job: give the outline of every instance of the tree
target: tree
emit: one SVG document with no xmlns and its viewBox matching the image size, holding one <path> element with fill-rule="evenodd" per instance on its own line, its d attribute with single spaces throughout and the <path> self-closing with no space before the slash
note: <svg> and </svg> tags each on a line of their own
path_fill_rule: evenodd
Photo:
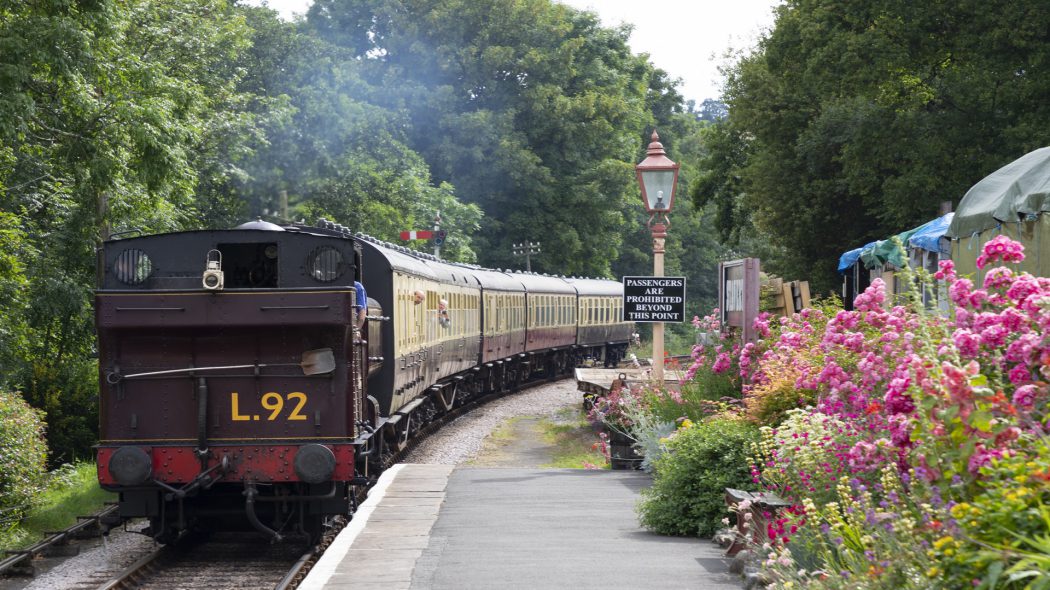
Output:
<svg viewBox="0 0 1050 590">
<path fill-rule="evenodd" d="M 271 120 L 266 129 L 267 145 L 257 150 L 245 167 L 246 177 L 235 186 L 253 215 L 279 217 L 285 213 L 278 210 L 278 194 L 286 193 L 290 207 L 288 218 L 313 221 L 322 216 L 385 240 L 395 241 L 400 230 L 425 228 L 440 210 L 451 234 L 442 254 L 447 259 L 470 262 L 475 259 L 470 239 L 478 224 L 481 210 L 458 202 L 452 184 L 432 182 L 428 164 L 410 147 L 405 132 L 405 116 L 376 103 L 381 90 L 372 86 L 363 76 L 362 67 L 351 51 L 320 38 L 311 28 L 280 21 L 272 10 L 246 7 L 244 12 L 253 30 L 253 45 L 243 64 L 249 74 L 242 83 L 243 90 L 285 102 L 292 109 L 287 117 Z"/>
<path fill-rule="evenodd" d="M 5 357 L 14 358 L 15 370 L 7 376 L 12 387 L 23 390 L 27 401 L 47 412 L 53 462 L 88 455 L 96 437 L 97 369 L 93 360 L 91 290 L 95 276 L 95 246 L 112 231 L 136 228 L 147 230 L 174 229 L 198 223 L 194 191 L 205 173 L 211 178 L 231 168 L 230 154 L 208 149 L 218 139 L 252 128 L 252 118 L 238 107 L 250 99 L 234 91 L 238 73 L 227 66 L 249 41 L 244 23 L 222 0 L 19 2 L 0 2 L 0 117 L 0 182 L 0 212 L 13 216 L 11 236 L 25 236 L 22 253 L 38 253 L 35 261 L 24 266 L 23 296 L 4 316 L 25 318 L 26 346 L 12 349 L 5 340 Z"/>
<path fill-rule="evenodd" d="M 778 8 L 775 26 L 754 53 L 739 60 L 728 72 L 725 100 L 729 106 L 728 128 L 713 152 L 704 182 L 716 188 L 721 225 L 726 233 L 757 233 L 774 246 L 770 265 L 783 275 L 809 279 L 818 291 L 835 286 L 835 261 L 842 251 L 924 222 L 936 215 L 939 201 L 958 201 L 971 185 L 992 170 L 1049 140 L 1050 110 L 1033 107 L 1050 88 L 1050 78 L 1039 69 L 1050 51 L 1043 34 L 1050 23 L 1050 8 L 1042 3 L 1014 0 L 994 3 L 959 2 L 907 3 L 871 0 L 844 5 L 823 0 L 792 0 Z M 746 212 L 754 226 L 748 230 L 738 213 Z"/>
<path fill-rule="evenodd" d="M 596 16 L 544 0 L 450 0 L 378 1 L 326 0 L 315 4 L 306 18 L 317 34 L 353 53 L 376 88 L 375 100 L 406 117 L 410 147 L 424 157 L 436 182 L 450 182 L 464 200 L 479 205 L 485 213 L 477 241 L 481 264 L 499 267 L 514 265 L 511 244 L 527 240 L 544 242 L 544 252 L 534 262 L 538 271 L 606 276 L 621 247 L 625 220 L 622 205 L 633 189 L 633 156 L 638 148 L 635 139 L 647 123 L 646 93 L 652 68 L 643 57 L 633 55 L 626 44 L 628 29 L 602 29 Z"/>
</svg>

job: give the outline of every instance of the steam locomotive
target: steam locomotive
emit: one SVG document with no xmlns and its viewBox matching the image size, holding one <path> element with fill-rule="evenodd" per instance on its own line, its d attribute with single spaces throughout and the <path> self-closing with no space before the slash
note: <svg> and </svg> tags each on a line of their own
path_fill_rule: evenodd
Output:
<svg viewBox="0 0 1050 590">
<path fill-rule="evenodd" d="M 315 226 L 251 222 L 230 230 L 180 232 L 110 240 L 100 249 L 95 304 L 99 351 L 100 406 L 99 483 L 118 494 L 121 516 L 149 518 L 148 535 L 167 543 L 196 528 L 253 528 L 278 541 L 292 533 L 317 539 L 327 517 L 351 513 L 355 487 L 370 484 L 390 454 L 404 448 L 418 431 L 434 419 L 479 396 L 510 391 L 530 379 L 562 376 L 586 360 L 612 365 L 624 356 L 634 325 L 622 321 L 622 286 L 614 281 L 541 276 L 451 263 L 352 232 L 324 219 Z M 355 280 L 364 284 L 371 298 L 357 302 Z M 359 326 L 358 309 L 367 308 L 367 319 Z"/>
</svg>

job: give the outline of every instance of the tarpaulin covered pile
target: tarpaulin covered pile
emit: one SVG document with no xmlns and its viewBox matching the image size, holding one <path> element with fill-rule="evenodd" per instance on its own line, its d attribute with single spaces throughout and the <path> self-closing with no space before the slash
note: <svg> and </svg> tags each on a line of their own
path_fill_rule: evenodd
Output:
<svg viewBox="0 0 1050 590">
<path fill-rule="evenodd" d="M 918 248 L 935 252 L 948 250 L 942 248 L 939 243 L 953 216 L 952 212 L 886 239 L 872 242 L 862 247 L 847 252 L 841 255 L 838 267 L 840 273 L 845 272 L 859 260 L 867 268 L 871 268 L 888 263 L 899 268 L 905 265 L 905 260 L 902 255 L 901 246 L 905 248 Z M 894 239 L 899 240 L 900 245 Z"/>
<path fill-rule="evenodd" d="M 1041 239 L 1050 229 L 1050 216 L 1042 214 L 1050 210 L 1050 147 L 1044 147 L 1029 153 L 994 172 L 975 184 L 964 196 L 946 234 L 951 240 L 951 256 L 960 273 L 977 273 L 976 260 L 986 242 L 998 235 L 1003 234 L 1024 244 L 1026 258 L 1020 269 L 1039 276 L 1050 276 L 1050 239 Z"/>
</svg>

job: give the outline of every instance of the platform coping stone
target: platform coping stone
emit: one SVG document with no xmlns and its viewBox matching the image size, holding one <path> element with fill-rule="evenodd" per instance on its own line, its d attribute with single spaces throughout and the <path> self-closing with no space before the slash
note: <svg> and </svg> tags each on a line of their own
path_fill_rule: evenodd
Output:
<svg viewBox="0 0 1050 590">
<path fill-rule="evenodd" d="M 455 465 L 440 465 L 398 464 L 384 472 L 350 522 L 339 534 L 298 587 L 302 590 L 336 589 L 341 590 L 368 590 L 375 587 L 390 590 L 409 590 L 416 562 L 427 547 L 430 533 L 444 501 L 448 479 Z"/>
</svg>

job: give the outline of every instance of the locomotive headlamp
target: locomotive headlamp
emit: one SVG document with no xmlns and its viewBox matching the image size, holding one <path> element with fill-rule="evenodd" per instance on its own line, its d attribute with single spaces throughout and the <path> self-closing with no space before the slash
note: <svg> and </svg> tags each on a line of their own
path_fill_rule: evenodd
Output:
<svg viewBox="0 0 1050 590">
<path fill-rule="evenodd" d="M 212 249 L 208 252 L 206 258 L 206 267 L 202 277 L 202 283 L 204 289 L 213 291 L 222 290 L 224 286 L 224 274 L 221 269 L 222 261 L 222 256 L 220 251 Z"/>
</svg>

